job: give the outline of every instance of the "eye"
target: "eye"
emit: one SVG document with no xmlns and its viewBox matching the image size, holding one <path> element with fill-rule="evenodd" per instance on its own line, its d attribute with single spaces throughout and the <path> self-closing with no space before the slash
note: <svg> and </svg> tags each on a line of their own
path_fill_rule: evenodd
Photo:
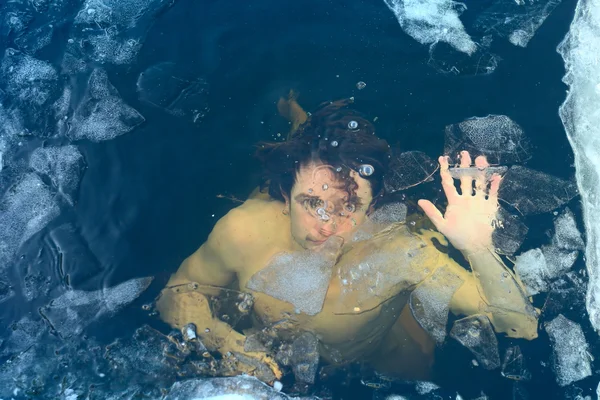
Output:
<svg viewBox="0 0 600 400">
<path fill-rule="evenodd" d="M 356 205 L 352 203 L 346 203 L 344 208 L 346 212 L 352 213 L 356 211 Z"/>
<path fill-rule="evenodd" d="M 307 210 L 312 209 L 310 210 L 314 210 L 318 208 L 323 206 L 323 202 L 321 199 L 317 198 L 310 198 L 303 200 L 303 207 Z"/>
</svg>

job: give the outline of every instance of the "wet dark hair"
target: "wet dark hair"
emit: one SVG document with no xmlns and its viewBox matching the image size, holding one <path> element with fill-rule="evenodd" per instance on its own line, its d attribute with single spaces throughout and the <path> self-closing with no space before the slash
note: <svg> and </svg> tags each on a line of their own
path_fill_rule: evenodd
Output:
<svg viewBox="0 0 600 400">
<path fill-rule="evenodd" d="M 262 142 L 257 145 L 256 156 L 263 164 L 263 174 L 260 191 L 268 190 L 269 195 L 275 199 L 284 201 L 284 195 L 289 198 L 298 171 L 301 167 L 313 162 L 331 165 L 334 169 L 337 181 L 341 182 L 350 196 L 354 195 L 358 185 L 350 176 L 350 169 L 359 172 L 362 165 L 369 165 L 373 167 L 373 172 L 370 176 L 360 175 L 369 181 L 374 199 L 383 194 L 383 178 L 388 169 L 390 149 L 386 141 L 375 136 L 374 126 L 361 114 L 347 107 L 354 100 L 346 99 L 338 101 L 323 103 L 317 109 L 286 142 Z"/>
</svg>

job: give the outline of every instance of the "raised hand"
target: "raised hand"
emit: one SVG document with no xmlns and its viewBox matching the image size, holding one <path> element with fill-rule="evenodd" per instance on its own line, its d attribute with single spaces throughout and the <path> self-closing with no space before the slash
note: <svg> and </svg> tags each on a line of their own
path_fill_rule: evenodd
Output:
<svg viewBox="0 0 600 400">
<path fill-rule="evenodd" d="M 440 232 L 446 236 L 453 246 L 464 253 L 473 253 L 492 248 L 492 233 L 495 227 L 498 207 L 498 191 L 501 179 L 500 175 L 494 174 L 489 181 L 486 177 L 486 169 L 490 166 L 484 156 L 480 156 L 475 159 L 476 173 L 459 173 L 460 179 L 460 195 L 455 186 L 453 179 L 448 168 L 448 158 L 442 155 L 439 159 L 441 176 L 443 189 L 449 202 L 444 215 L 428 200 L 419 200 L 418 204 Z M 472 168 L 471 155 L 466 151 L 462 151 L 461 156 L 460 169 Z"/>
</svg>

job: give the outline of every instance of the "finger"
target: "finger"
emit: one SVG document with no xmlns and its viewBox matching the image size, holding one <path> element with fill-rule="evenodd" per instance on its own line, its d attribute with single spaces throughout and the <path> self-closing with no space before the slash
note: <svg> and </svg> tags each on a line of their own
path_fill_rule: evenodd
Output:
<svg viewBox="0 0 600 400">
<path fill-rule="evenodd" d="M 461 194 L 464 196 L 471 196 L 472 194 L 473 176 L 465 175 L 460 178 L 461 186 L 460 184 L 461 190 Z M 466 151 L 461 151 L 461 157 L 460 168 L 469 168 L 471 165 L 471 159 L 470 154 Z"/>
<path fill-rule="evenodd" d="M 490 190 L 488 196 L 488 200 L 492 201 L 493 202 L 497 202 L 498 200 L 498 193 L 500 185 L 502 178 L 499 174 L 494 174 L 491 179 Z"/>
<path fill-rule="evenodd" d="M 486 173 L 486 169 L 490 166 L 485 156 L 478 156 L 475 160 L 475 165 L 478 170 L 475 181 L 476 185 L 475 186 L 475 196 L 483 196 L 486 194 L 487 184 Z"/>
<path fill-rule="evenodd" d="M 451 202 L 458 197 L 458 193 L 454 185 L 454 181 L 448 169 L 448 160 L 447 156 L 440 156 L 438 160 L 440 165 L 440 175 L 444 192 L 449 202 Z"/>
<path fill-rule="evenodd" d="M 421 199 L 423 200 L 418 200 L 418 204 L 435 226 L 438 230 L 443 233 L 445 226 L 446 221 L 440 211 L 430 201 Z"/>
</svg>

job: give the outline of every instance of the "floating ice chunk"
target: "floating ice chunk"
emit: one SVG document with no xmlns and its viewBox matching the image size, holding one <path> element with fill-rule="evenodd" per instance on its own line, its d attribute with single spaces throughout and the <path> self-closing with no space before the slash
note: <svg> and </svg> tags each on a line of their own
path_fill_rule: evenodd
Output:
<svg viewBox="0 0 600 400">
<path fill-rule="evenodd" d="M 528 215 L 544 213 L 551 211 L 565 204 L 575 197 L 578 193 L 576 186 L 574 182 L 568 181 L 537 171 L 516 165 L 510 168 L 504 177 L 499 192 L 499 199 L 509 204 L 523 215 Z"/>
<path fill-rule="evenodd" d="M 397 202 L 393 203 L 388 203 L 376 209 L 370 216 L 371 221 L 377 224 L 386 224 L 402 222 L 406 221 L 407 211 L 407 207 L 404 203 Z"/>
<path fill-rule="evenodd" d="M 110 368 L 114 370 L 125 371 L 129 374 L 133 375 L 134 371 L 138 372 L 147 377 L 147 382 L 154 382 L 155 384 L 159 382 L 173 382 L 175 377 L 175 371 L 173 366 L 165 355 L 165 349 L 169 343 L 166 337 L 148 326 L 144 325 L 136 330 L 131 338 L 119 339 L 107 346 L 104 356 L 108 361 Z"/>
<path fill-rule="evenodd" d="M 310 384 L 314 384 L 319 361 L 318 342 L 317 338 L 311 332 L 305 332 L 292 342 L 291 351 L 291 363 L 293 372 L 296 379 L 298 381 Z"/>
<path fill-rule="evenodd" d="M 583 311 L 585 303 L 585 294 L 587 281 L 578 274 L 572 271 L 570 271 L 555 281 L 550 286 L 550 290 L 546 298 L 542 311 L 545 320 L 553 319 L 560 314 L 570 315 L 574 313 L 578 316 Z"/>
<path fill-rule="evenodd" d="M 354 234 L 352 240 L 356 242 L 371 239 L 376 233 L 381 231 L 386 228 L 391 224 L 405 222 L 408 210 L 406 204 L 399 202 L 395 202 L 393 203 L 387 203 L 375 210 L 363 224 L 361 224 Z"/>
<path fill-rule="evenodd" d="M 554 221 L 555 235 L 554 233 L 553 243 L 558 248 L 562 250 L 572 251 L 579 250 L 584 250 L 585 246 L 582 237 L 581 233 L 578 229 L 576 224 L 574 215 L 569 208 L 566 208 L 563 213 L 558 216 Z"/>
<path fill-rule="evenodd" d="M 44 227 L 59 214 L 59 208 L 49 189 L 38 176 L 32 173 L 26 175 L 11 189 L 6 193 L 0 202 L 0 207 L 3 211 L 0 214 L 0 257 L 0 271 L 5 269 L 15 253 L 21 245 Z"/>
<path fill-rule="evenodd" d="M 532 249 L 516 257 L 515 271 L 519 278 L 523 283 L 527 290 L 527 294 L 530 296 L 547 291 L 549 284 L 548 280 L 550 275 L 544 254 L 541 249 Z"/>
<path fill-rule="evenodd" d="M 439 42 L 446 42 L 459 51 L 470 55 L 476 51 L 476 44 L 466 32 L 458 16 L 467 8 L 464 4 L 449 0 L 383 0 L 389 9 L 394 13 L 402 29 L 410 36 L 422 44 L 430 45 Z"/>
<path fill-rule="evenodd" d="M 478 16 L 475 22 L 475 27 L 480 30 L 485 34 L 493 33 L 506 38 L 514 45 L 518 46 L 525 47 L 545 20 L 562 0 L 542 0 L 530 1 L 498 0 L 490 7 Z"/>
<path fill-rule="evenodd" d="M 394 149 L 392 153 L 392 158 L 390 162 L 389 172 L 384 176 L 384 184 L 386 192 L 391 193 L 412 187 L 424 182 L 433 181 L 433 176 L 440 166 L 424 153 L 417 151 L 400 152 Z"/>
<path fill-rule="evenodd" d="M 138 96 L 140 100 L 160 108 L 174 115 L 188 117 L 194 122 L 199 122 L 208 111 L 208 93 L 209 85 L 205 80 L 185 73 L 175 63 L 169 62 L 164 62 L 151 66 L 140 74 L 137 81 L 137 86 Z"/>
<path fill-rule="evenodd" d="M 521 350 L 519 346 L 512 346 L 508 348 L 507 347 L 502 364 L 501 375 L 507 378 L 518 381 L 531 379 L 531 374 L 526 366 L 524 357 Z"/>
<path fill-rule="evenodd" d="M 553 345 L 553 364 L 557 383 L 561 386 L 565 386 L 571 383 L 583 379 L 592 374 L 590 362 L 590 357 L 588 349 L 588 345 L 580 325 L 567 319 L 562 315 L 560 315 L 553 320 L 545 324 L 545 328 Z"/>
<path fill-rule="evenodd" d="M 554 279 L 559 277 L 571 269 L 578 257 L 578 251 L 566 251 L 560 249 L 554 245 L 550 245 L 548 246 L 542 246 L 542 250 L 546 262 L 548 274 L 548 278 Z"/>
<path fill-rule="evenodd" d="M 81 333 L 86 326 L 102 317 L 112 315 L 134 300 L 150 285 L 152 278 L 140 278 L 130 280 L 113 287 L 90 292 L 75 290 L 68 291 L 56 299 L 52 300 L 48 305 L 40 309 L 40 312 L 58 333 L 63 337 L 69 337 Z"/>
<path fill-rule="evenodd" d="M 445 133 L 444 153 L 453 157 L 463 150 L 469 151 L 473 158 L 480 155 L 485 155 L 489 163 L 494 164 L 523 162 L 530 158 L 527 140 L 521 127 L 505 115 L 489 115 L 485 117 L 473 117 L 460 123 L 446 126 Z"/>
<path fill-rule="evenodd" d="M 406 290 L 421 282 L 431 271 L 421 267 L 427 265 L 433 265 L 439 252 L 427 245 L 421 237 L 412 233 L 405 224 L 397 224 L 382 230 L 370 240 L 355 243 L 340 259 L 336 265 L 338 278 L 341 285 L 341 292 L 338 300 L 334 308 L 335 312 L 343 313 L 354 308 L 361 309 L 366 303 L 368 307 L 374 307 L 377 303 L 381 303 L 397 295 L 399 291 Z M 404 268 L 397 267 L 403 264 Z"/>
<path fill-rule="evenodd" d="M 0 66 L 1 80 L 8 96 L 19 108 L 23 116 L 23 120 L 30 129 L 30 131 L 42 136 L 50 136 L 51 132 L 46 132 L 47 125 L 51 117 L 45 108 L 59 96 L 58 73 L 49 63 L 34 58 L 17 50 L 8 48 L 4 53 L 4 57 Z"/>
<path fill-rule="evenodd" d="M 332 236 L 323 244 L 323 248 L 318 251 L 306 251 L 290 253 L 285 253 L 275 256 L 266 268 L 258 272 L 251 277 L 246 286 L 249 289 L 264 293 L 275 298 L 292 304 L 296 309 L 309 315 L 315 315 L 321 311 L 329 285 L 332 268 L 335 263 L 343 241 L 340 237 Z"/>
<path fill-rule="evenodd" d="M 577 2 L 575 14 L 568 33 L 557 49 L 565 61 L 566 76 L 562 79 L 569 87 L 565 101 L 560 108 L 559 113 L 574 153 L 577 183 L 581 193 L 587 245 L 586 252 L 586 263 L 589 279 L 586 304 L 591 323 L 596 330 L 600 330 L 600 226 L 595 219 L 600 213 L 600 122 L 598 91 L 598 84 L 600 80 L 600 67 L 597 56 L 600 52 L 600 42 L 596 39 L 600 34 L 600 0 Z"/>
<path fill-rule="evenodd" d="M 495 249 L 497 253 L 505 255 L 513 255 L 521 246 L 525 239 L 529 229 L 521 220 L 517 215 L 509 213 L 504 208 L 500 207 L 497 213 L 496 218 L 498 222 L 496 229 L 493 232 L 492 237 Z"/>
<path fill-rule="evenodd" d="M 96 62 L 118 64 L 127 64 L 134 61 L 142 45 L 148 30 L 159 13 L 172 5 L 173 1 L 163 0 L 86 0 L 74 20 L 74 24 L 70 42 L 66 49 L 76 56 L 80 56 Z"/>
<path fill-rule="evenodd" d="M 212 378 L 208 379 L 204 378 L 194 379 L 181 382 L 177 382 L 172 386 L 164 400 L 182 400 L 192 399 L 215 400 L 282 400 L 291 399 L 286 395 L 277 391 L 255 378 L 250 376 L 242 376 L 227 378 Z"/>
<path fill-rule="evenodd" d="M 446 337 L 446 326 L 448 318 L 449 306 L 451 300 L 455 292 L 463 283 L 462 279 L 445 266 L 438 268 L 438 269 L 412 292 L 409 301 L 410 309 L 415 319 L 432 337 L 439 344 L 443 343 Z"/>
<path fill-rule="evenodd" d="M 418 394 L 423 395 L 431 392 L 432 391 L 439 389 L 440 387 L 434 383 L 430 382 L 422 381 L 420 381 L 416 383 L 415 388 Z"/>
<path fill-rule="evenodd" d="M 564 274 L 572 267 L 578 256 L 578 252 L 565 252 L 553 246 L 542 246 L 542 249 L 532 249 L 516 257 L 515 271 L 527 289 L 528 295 L 533 295 L 548 291 L 550 282 Z"/>
<path fill-rule="evenodd" d="M 484 315 L 474 315 L 455 321 L 455 322 L 450 332 L 450 336 L 469 349 L 479 363 L 483 368 L 491 370 L 500 367 L 500 361 L 498 347 L 498 343 L 494 331 L 488 318 Z"/>
<path fill-rule="evenodd" d="M 87 139 L 95 142 L 112 139 L 128 132 L 145 120 L 136 110 L 124 103 L 116 90 L 109 81 L 106 72 L 96 68 L 89 78 L 86 96 L 76 109 L 72 121 L 72 127 L 67 136 L 74 140 Z"/>
<path fill-rule="evenodd" d="M 75 145 L 69 145 L 68 146 L 58 147 L 37 148 L 31 155 L 30 160 L 30 166 L 37 172 L 49 176 L 53 184 L 71 205 L 73 205 L 73 196 L 75 196 L 79 186 L 79 181 L 83 165 L 83 157 Z"/>
</svg>

